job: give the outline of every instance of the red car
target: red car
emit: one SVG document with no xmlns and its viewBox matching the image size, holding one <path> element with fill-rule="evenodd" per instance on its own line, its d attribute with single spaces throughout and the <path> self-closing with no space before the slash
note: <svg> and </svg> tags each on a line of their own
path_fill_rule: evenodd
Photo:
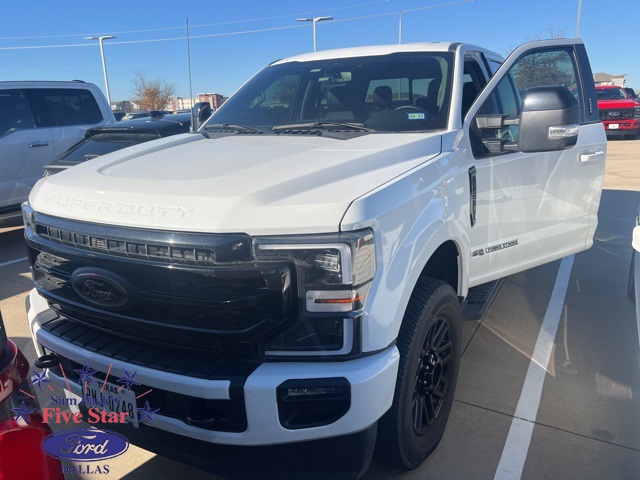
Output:
<svg viewBox="0 0 640 480">
<path fill-rule="evenodd" d="M 45 480 L 64 480 L 59 460 L 46 455 L 39 445 L 46 436 L 52 433 L 39 412 L 39 406 L 29 379 L 29 364 L 24 356 L 12 341 L 7 338 L 0 312 L 0 480 L 40 479 Z"/>
<path fill-rule="evenodd" d="M 596 87 L 600 117 L 605 127 L 607 135 L 623 135 L 628 139 L 633 139 L 637 137 L 640 132 L 640 104 L 631 99 L 623 88 L 618 86 L 601 85 Z"/>
</svg>

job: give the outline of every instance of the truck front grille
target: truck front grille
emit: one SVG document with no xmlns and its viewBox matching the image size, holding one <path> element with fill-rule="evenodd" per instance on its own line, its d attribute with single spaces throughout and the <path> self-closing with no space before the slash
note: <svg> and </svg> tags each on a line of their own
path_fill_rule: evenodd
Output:
<svg viewBox="0 0 640 480">
<path fill-rule="evenodd" d="M 600 116 L 601 120 L 610 120 L 629 119 L 633 117 L 633 109 L 614 109 L 604 110 L 600 109 Z"/>
<path fill-rule="evenodd" d="M 127 229 L 63 220 L 36 214 L 34 227 L 25 230 L 32 269 L 39 292 L 49 300 L 51 307 L 66 318 L 113 334 L 155 343 L 220 352 L 224 351 L 224 344 L 230 342 L 245 345 L 240 350 L 250 353 L 247 345 L 280 331 L 291 323 L 294 300 L 292 268 L 287 262 L 256 262 L 251 257 L 251 239 L 245 235 L 208 235 Z"/>
</svg>

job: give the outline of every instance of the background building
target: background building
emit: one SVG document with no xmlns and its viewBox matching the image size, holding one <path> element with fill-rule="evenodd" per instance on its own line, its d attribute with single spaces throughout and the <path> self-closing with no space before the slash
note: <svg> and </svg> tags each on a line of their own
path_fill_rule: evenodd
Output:
<svg viewBox="0 0 640 480">
<path fill-rule="evenodd" d="M 179 97 L 177 96 L 172 98 L 166 108 L 168 110 L 175 111 L 182 110 L 191 109 L 195 103 L 199 101 L 199 98 Z"/>
<path fill-rule="evenodd" d="M 627 74 L 617 75 L 612 75 L 605 73 L 594 73 L 593 75 L 596 86 L 603 85 L 613 85 L 623 87 L 625 86 L 626 79 L 625 78 Z"/>
<path fill-rule="evenodd" d="M 212 108 L 213 109 L 217 109 L 223 104 L 226 99 L 223 95 L 215 93 L 200 93 L 198 100 L 200 102 L 209 102 Z"/>
</svg>

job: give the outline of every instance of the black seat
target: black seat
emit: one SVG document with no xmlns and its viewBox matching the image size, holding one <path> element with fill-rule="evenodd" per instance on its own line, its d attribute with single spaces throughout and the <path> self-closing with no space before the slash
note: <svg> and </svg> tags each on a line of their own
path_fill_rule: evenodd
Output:
<svg viewBox="0 0 640 480">
<path fill-rule="evenodd" d="M 373 105 L 375 110 L 384 110 L 393 108 L 392 101 L 392 91 L 391 87 L 387 86 L 379 86 L 375 88 L 373 96 Z"/>
<path fill-rule="evenodd" d="M 337 86 L 330 89 L 327 93 L 327 109 L 321 116 L 322 120 L 337 121 L 351 121 L 355 120 L 355 116 L 353 110 L 349 108 L 353 101 L 350 88 L 346 86 Z"/>
</svg>

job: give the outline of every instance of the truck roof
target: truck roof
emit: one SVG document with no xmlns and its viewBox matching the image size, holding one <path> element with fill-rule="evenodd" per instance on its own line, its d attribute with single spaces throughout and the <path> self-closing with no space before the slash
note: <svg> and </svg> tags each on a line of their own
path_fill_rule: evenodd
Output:
<svg viewBox="0 0 640 480">
<path fill-rule="evenodd" d="M 0 89 L 31 88 L 80 88 L 89 89 L 94 88 L 94 84 L 80 80 L 67 80 L 69 81 L 61 80 L 2 80 L 0 83 Z"/>
<path fill-rule="evenodd" d="M 290 62 L 304 62 L 308 61 L 366 56 L 385 55 L 396 53 L 429 52 L 453 52 L 462 46 L 471 47 L 474 49 L 497 55 L 495 53 L 481 47 L 454 42 L 419 42 L 417 43 L 378 45 L 327 50 L 303 54 L 286 58 L 273 62 L 273 65 Z"/>
</svg>

